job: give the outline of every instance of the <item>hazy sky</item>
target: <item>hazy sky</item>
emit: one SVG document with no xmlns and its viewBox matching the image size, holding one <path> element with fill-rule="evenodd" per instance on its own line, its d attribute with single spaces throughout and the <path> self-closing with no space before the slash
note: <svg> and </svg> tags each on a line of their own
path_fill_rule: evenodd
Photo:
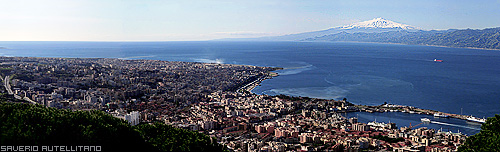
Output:
<svg viewBox="0 0 500 152">
<path fill-rule="evenodd" d="M 397 22 L 411 25 L 427 29 L 447 29 L 452 28 L 459 29 L 468 28 L 479 29 L 491 27 L 500 27 L 500 0 L 368 0 L 364 1 L 348 0 L 343 1 L 329 0 L 178 0 L 174 1 L 166 0 L 0 0 L 0 41 L 177 41 L 206 40 L 231 37 L 248 37 L 271 36 L 320 30 L 381 17 Z"/>
</svg>

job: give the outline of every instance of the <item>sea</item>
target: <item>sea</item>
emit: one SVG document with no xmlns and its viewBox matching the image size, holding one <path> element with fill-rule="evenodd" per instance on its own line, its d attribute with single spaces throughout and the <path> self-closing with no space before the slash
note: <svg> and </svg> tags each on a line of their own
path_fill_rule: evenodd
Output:
<svg viewBox="0 0 500 152">
<path fill-rule="evenodd" d="M 2 41 L 0 45 L 0 56 L 47 57 L 97 58 L 144 59 L 214 63 L 235 64 L 276 67 L 285 68 L 277 72 L 279 76 L 264 81 L 252 91 L 257 94 L 303 96 L 318 98 L 339 100 L 345 98 L 351 103 L 367 105 L 380 105 L 385 102 L 393 104 L 436 110 L 448 113 L 471 115 L 482 118 L 491 117 L 500 113 L 500 51 L 475 49 L 409 45 L 347 42 L 235 42 L 213 41 L 149 42 L 18 42 Z M 456 119 L 439 119 L 423 115 L 399 113 L 370 113 L 359 112 L 355 113 L 347 113 L 347 117 L 358 117 L 361 122 L 377 121 L 382 122 L 393 122 L 400 126 L 417 125 L 446 131 L 459 132 L 471 135 L 480 131 L 480 125 Z M 420 124 L 420 118 L 427 117 L 438 123 Z M 434 59 L 443 60 L 443 62 L 435 62 Z"/>
</svg>

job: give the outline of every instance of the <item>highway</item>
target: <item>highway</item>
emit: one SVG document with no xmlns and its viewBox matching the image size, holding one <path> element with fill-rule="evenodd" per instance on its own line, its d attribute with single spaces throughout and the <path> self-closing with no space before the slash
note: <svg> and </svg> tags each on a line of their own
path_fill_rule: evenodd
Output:
<svg viewBox="0 0 500 152">
<path fill-rule="evenodd" d="M 10 80 L 10 76 L 5 76 L 5 79 L 3 79 L 4 81 L 3 80 L 5 88 L 8 92 L 9 95 L 12 95 L 13 94 L 13 90 L 12 92 L 10 84 L 9 82 Z"/>
<path fill-rule="evenodd" d="M 19 100 L 23 100 L 28 101 L 28 102 L 34 104 L 38 104 L 27 97 L 24 97 L 24 98 L 16 94 L 14 94 L 12 90 L 9 81 L 10 83 L 10 76 L 5 76 L 5 78 L 3 80 L 5 89 L 6 89 L 9 95 L 14 95 L 14 99 L 15 98 Z"/>
</svg>

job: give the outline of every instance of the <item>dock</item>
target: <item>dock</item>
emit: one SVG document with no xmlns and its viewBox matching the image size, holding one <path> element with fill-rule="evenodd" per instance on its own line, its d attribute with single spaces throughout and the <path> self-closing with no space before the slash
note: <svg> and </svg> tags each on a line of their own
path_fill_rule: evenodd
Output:
<svg viewBox="0 0 500 152">
<path fill-rule="evenodd" d="M 434 114 L 446 115 L 450 118 L 455 118 L 465 120 L 471 116 L 465 115 L 455 114 L 451 113 L 447 113 L 434 110 L 424 109 L 414 107 L 410 106 L 399 105 L 389 104 L 381 104 L 383 105 L 375 106 L 359 105 L 355 105 L 360 111 L 369 112 L 369 113 L 380 112 L 401 112 L 413 114 L 421 114 L 434 116 Z"/>
</svg>

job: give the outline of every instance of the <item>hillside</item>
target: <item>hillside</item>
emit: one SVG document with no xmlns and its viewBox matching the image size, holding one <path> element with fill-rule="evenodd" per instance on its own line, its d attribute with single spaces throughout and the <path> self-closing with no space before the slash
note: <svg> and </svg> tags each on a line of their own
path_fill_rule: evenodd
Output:
<svg viewBox="0 0 500 152">
<path fill-rule="evenodd" d="M 461 30 L 452 29 L 448 30 L 433 30 L 427 31 L 417 27 L 388 20 L 383 18 L 376 18 L 371 20 L 354 23 L 349 25 L 339 26 L 323 30 L 278 36 L 254 38 L 221 39 L 224 41 L 348 41 L 367 42 L 390 43 L 394 43 L 418 45 L 431 45 L 453 47 L 466 47 L 475 48 L 496 49 L 500 49 L 500 27 L 496 28 L 491 28 L 480 30 L 467 29 Z"/>
<path fill-rule="evenodd" d="M 0 145 L 14 146 L 19 145 L 44 146 L 101 146 L 103 151 L 225 151 L 224 146 L 219 144 L 213 139 L 201 133 L 193 132 L 182 129 L 175 128 L 161 123 L 149 124 L 141 124 L 137 126 L 130 126 L 126 121 L 114 117 L 104 112 L 95 110 L 89 111 L 79 111 L 63 110 L 36 105 L 5 102 L 0 102 Z"/>
<path fill-rule="evenodd" d="M 412 32 L 404 30 L 402 31 L 394 31 L 378 33 L 350 33 L 344 32 L 312 38 L 304 39 L 306 41 L 348 41 L 369 42 L 392 43 L 396 43 L 418 45 L 432 45 L 452 47 L 466 47 L 477 48 L 496 49 L 500 49 L 500 27 L 496 28 L 492 28 L 480 30 L 474 30 L 470 29 L 460 30 L 432 31 L 420 31 Z"/>
<path fill-rule="evenodd" d="M 303 40 L 309 38 L 321 37 L 322 36 L 340 33 L 377 33 L 393 31 L 403 31 L 401 30 L 410 31 L 415 31 L 420 29 L 420 28 L 392 21 L 382 18 L 374 18 L 374 19 L 346 25 L 334 27 L 323 30 L 300 33 L 279 36 L 275 36 L 255 38 L 238 38 L 220 39 L 223 41 L 298 41 Z"/>
</svg>

